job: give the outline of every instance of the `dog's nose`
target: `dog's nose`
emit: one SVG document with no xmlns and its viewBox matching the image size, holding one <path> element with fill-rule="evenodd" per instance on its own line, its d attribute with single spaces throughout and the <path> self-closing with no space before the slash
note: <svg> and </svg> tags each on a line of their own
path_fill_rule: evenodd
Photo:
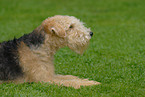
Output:
<svg viewBox="0 0 145 97">
<path fill-rule="evenodd" d="M 90 32 L 90 36 L 92 37 L 93 36 L 93 32 Z"/>
</svg>

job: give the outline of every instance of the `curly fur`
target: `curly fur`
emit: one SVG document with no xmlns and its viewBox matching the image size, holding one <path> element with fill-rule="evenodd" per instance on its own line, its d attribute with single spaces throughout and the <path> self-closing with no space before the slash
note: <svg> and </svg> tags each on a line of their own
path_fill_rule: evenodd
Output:
<svg viewBox="0 0 145 97">
<path fill-rule="evenodd" d="M 4 42 L 0 44 L 0 81 L 5 82 L 13 82 L 17 83 L 26 82 L 45 82 L 54 83 L 58 85 L 71 86 L 75 88 L 80 88 L 80 86 L 85 86 L 101 84 L 98 82 L 94 81 L 90 81 L 87 79 L 81 79 L 75 76 L 69 75 L 56 75 L 54 71 L 54 64 L 53 66 L 54 55 L 58 49 L 67 46 L 71 49 L 77 53 L 82 54 L 87 47 L 89 43 L 90 38 L 91 40 L 92 33 L 89 28 L 86 28 L 81 21 L 72 16 L 64 16 L 58 15 L 53 17 L 48 17 L 47 19 L 43 21 L 41 25 L 35 29 L 32 33 L 25 35 L 17 39 L 12 40 L 7 42 Z"/>
</svg>

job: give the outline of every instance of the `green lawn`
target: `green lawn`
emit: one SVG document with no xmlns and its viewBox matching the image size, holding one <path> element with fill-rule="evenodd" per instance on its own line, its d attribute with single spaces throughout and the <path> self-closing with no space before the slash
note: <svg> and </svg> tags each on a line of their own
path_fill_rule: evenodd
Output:
<svg viewBox="0 0 145 97">
<path fill-rule="evenodd" d="M 98 81 L 102 83 L 101 85 L 89 87 L 83 87 L 80 89 L 69 88 L 61 86 L 51 85 L 47 83 L 33 83 L 29 84 L 27 83 L 15 85 L 16 84 L 0 84 L 0 97 L 20 97 L 18 96 L 27 97 L 36 97 L 40 96 L 45 97 L 105 97 L 145 97 L 145 0 L 0 0 L 0 42 L 22 36 L 25 33 L 29 33 L 39 25 L 46 18 L 57 14 L 64 15 L 71 15 L 76 17 L 80 19 L 87 24 L 85 25 L 91 28 L 94 33 L 94 35 L 86 52 L 82 55 L 78 55 L 73 52 L 67 48 L 63 48 L 59 50 L 55 56 L 55 61 L 56 73 L 63 74 L 69 74 L 77 76 L 81 78 L 88 78 L 92 80 Z"/>
</svg>

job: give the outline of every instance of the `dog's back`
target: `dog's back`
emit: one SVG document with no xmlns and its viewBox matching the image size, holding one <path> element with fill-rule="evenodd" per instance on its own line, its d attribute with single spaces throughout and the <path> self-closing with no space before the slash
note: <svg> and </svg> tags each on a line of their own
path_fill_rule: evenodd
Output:
<svg viewBox="0 0 145 97">
<path fill-rule="evenodd" d="M 40 46 L 40 44 L 42 44 L 44 40 L 44 35 L 43 35 L 39 33 L 38 33 L 34 30 L 32 33 L 28 34 L 26 34 L 18 39 L 13 38 L 15 39 L 8 41 L 7 41 L 0 43 L 0 81 L 2 80 L 4 81 L 16 79 L 18 77 L 23 75 L 22 68 L 20 66 L 19 58 L 19 54 L 18 52 L 19 46 L 21 42 L 25 43 L 30 49 L 32 47 L 30 46 L 36 47 L 36 48 Z"/>
<path fill-rule="evenodd" d="M 1 44 L 0 49 L 0 80 L 11 80 L 16 78 L 17 76 L 22 75 L 22 71 L 20 65 L 19 67 L 18 54 L 18 43 L 16 42 L 17 40 L 15 39 L 13 40 L 1 43 L 0 46 Z"/>
</svg>

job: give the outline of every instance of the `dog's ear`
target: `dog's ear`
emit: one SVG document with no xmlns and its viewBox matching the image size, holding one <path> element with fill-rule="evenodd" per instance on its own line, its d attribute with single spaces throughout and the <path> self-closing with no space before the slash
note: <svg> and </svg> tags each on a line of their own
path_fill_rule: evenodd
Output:
<svg viewBox="0 0 145 97">
<path fill-rule="evenodd" d="M 66 36 L 66 32 L 62 26 L 58 23 L 54 21 L 45 20 L 42 24 L 43 28 L 44 26 L 44 31 L 49 34 L 57 35 L 59 37 L 65 37 Z"/>
<path fill-rule="evenodd" d="M 60 24 L 56 23 L 48 29 L 50 30 L 48 31 L 51 31 L 51 33 L 56 35 L 60 37 L 65 37 L 66 35 L 66 33 L 64 29 Z"/>
</svg>

